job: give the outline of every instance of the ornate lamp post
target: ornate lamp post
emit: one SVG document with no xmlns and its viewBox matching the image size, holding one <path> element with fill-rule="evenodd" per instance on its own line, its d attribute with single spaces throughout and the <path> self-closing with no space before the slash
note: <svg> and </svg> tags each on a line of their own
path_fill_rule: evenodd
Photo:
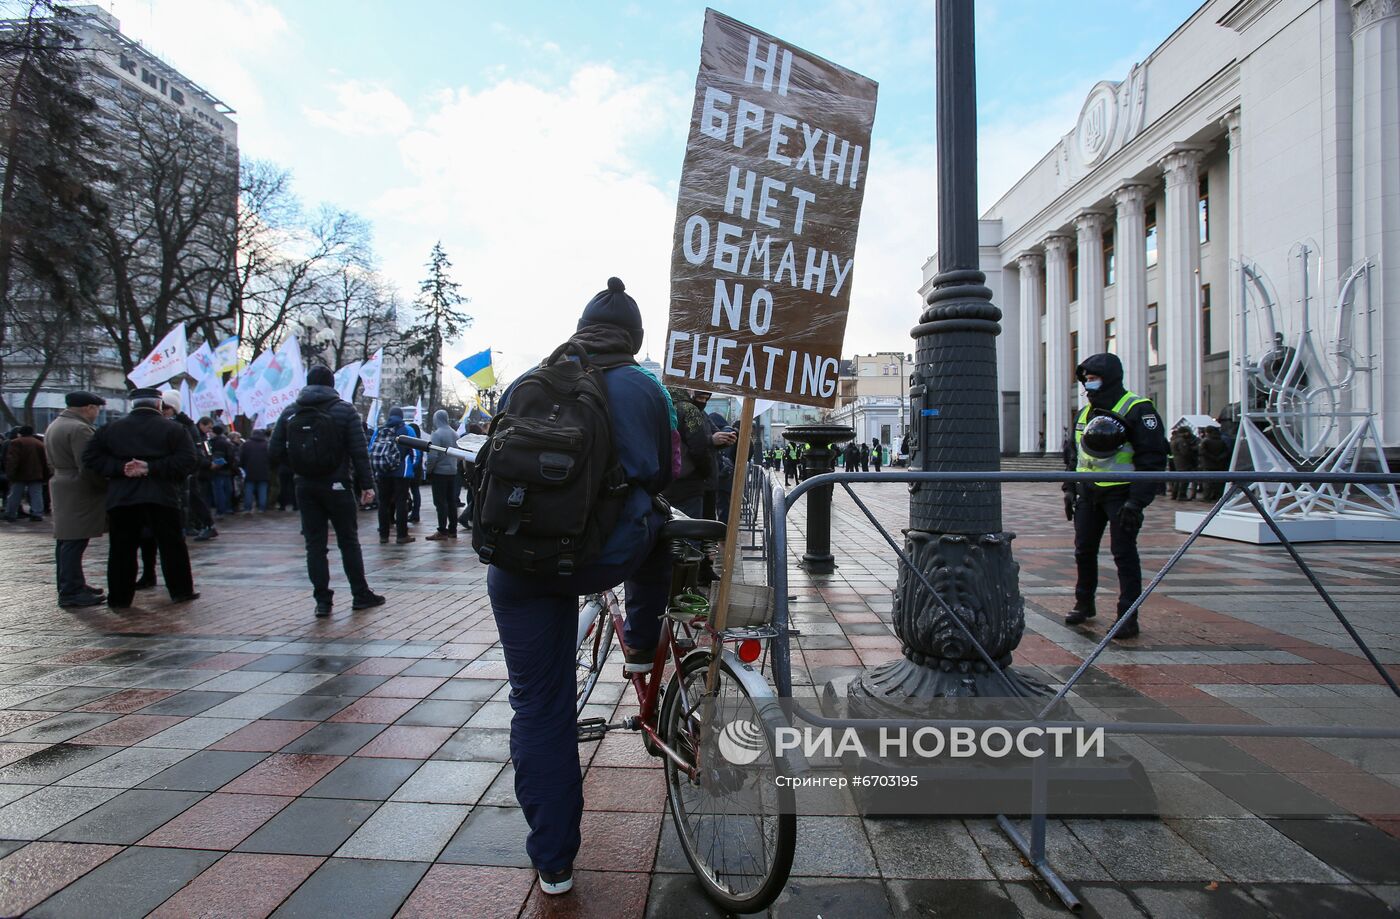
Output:
<svg viewBox="0 0 1400 919">
<path fill-rule="evenodd" d="M 995 343 L 1001 315 L 978 267 L 974 17 L 972 0 L 939 0 L 936 11 L 938 203 L 938 272 L 919 325 L 911 331 L 917 342 L 917 367 L 910 393 L 917 468 L 923 471 L 982 471 L 999 469 L 998 387 Z M 911 487 L 910 527 L 906 535 L 905 550 L 997 663 L 1007 665 L 1024 629 L 1024 608 L 1011 551 L 1012 534 L 1002 531 L 1000 486 L 996 483 L 917 484 Z M 894 628 L 903 645 L 903 657 L 864 672 L 848 689 L 853 713 L 877 717 L 896 716 L 938 697 L 1007 696 L 1007 685 L 987 667 L 955 622 L 930 594 L 916 573 L 901 567 L 894 607 Z"/>
</svg>

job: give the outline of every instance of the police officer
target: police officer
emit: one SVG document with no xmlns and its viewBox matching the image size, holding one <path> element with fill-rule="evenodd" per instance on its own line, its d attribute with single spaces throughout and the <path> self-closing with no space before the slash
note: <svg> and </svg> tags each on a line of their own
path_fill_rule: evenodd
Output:
<svg viewBox="0 0 1400 919">
<path fill-rule="evenodd" d="M 1091 356 L 1077 366 L 1076 376 L 1084 387 L 1089 404 L 1081 409 L 1075 423 L 1076 472 L 1102 473 L 1103 478 L 1090 483 L 1064 485 L 1066 517 L 1075 524 L 1076 604 L 1064 622 L 1075 626 L 1097 615 L 1094 600 L 1098 579 L 1098 551 L 1105 527 L 1109 529 L 1111 550 L 1119 578 L 1118 617 L 1122 617 L 1142 591 L 1141 568 L 1136 544 L 1145 509 L 1156 495 L 1156 484 L 1113 481 L 1112 473 L 1165 470 L 1168 448 L 1162 421 L 1151 401 L 1122 387 L 1123 369 L 1120 361 L 1114 354 L 1104 353 Z M 1138 614 L 1118 631 L 1117 638 L 1131 638 L 1139 634 Z"/>
</svg>

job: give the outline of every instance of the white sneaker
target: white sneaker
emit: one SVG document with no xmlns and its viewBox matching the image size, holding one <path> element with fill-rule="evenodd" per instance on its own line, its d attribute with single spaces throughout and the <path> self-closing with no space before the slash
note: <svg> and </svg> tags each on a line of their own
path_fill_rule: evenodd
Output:
<svg viewBox="0 0 1400 919">
<path fill-rule="evenodd" d="M 540 889 L 547 895 L 561 895 L 569 892 L 573 887 L 572 866 L 560 872 L 552 872 L 538 871 Z"/>
</svg>

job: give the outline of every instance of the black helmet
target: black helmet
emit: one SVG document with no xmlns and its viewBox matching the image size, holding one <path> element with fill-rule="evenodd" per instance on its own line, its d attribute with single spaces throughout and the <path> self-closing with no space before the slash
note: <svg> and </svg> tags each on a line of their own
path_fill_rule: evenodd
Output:
<svg viewBox="0 0 1400 919">
<path fill-rule="evenodd" d="M 1082 433 L 1080 444 L 1085 453 L 1097 458 L 1111 458 L 1118 452 L 1126 440 L 1128 432 L 1125 423 L 1116 415 L 1107 414 L 1095 416 L 1087 423 Z"/>
</svg>

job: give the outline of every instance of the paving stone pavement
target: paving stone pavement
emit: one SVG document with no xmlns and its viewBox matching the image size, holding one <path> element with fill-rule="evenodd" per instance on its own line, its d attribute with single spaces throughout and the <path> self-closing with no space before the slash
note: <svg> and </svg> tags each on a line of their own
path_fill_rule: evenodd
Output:
<svg viewBox="0 0 1400 919">
<path fill-rule="evenodd" d="M 574 895 L 544 899 L 533 885 L 509 759 L 509 688 L 479 565 L 466 541 L 364 546 L 374 586 L 391 598 L 385 607 L 314 619 L 295 516 L 272 513 L 223 520 L 219 540 L 191 545 L 200 601 L 174 607 L 161 590 L 142 592 L 129 613 L 56 608 L 48 524 L 0 525 L 0 892 L 0 916 L 123 917 L 249 916 L 698 917 L 721 915 L 699 894 L 664 808 L 661 772 L 630 735 L 579 746 L 587 804 Z M 1049 858 L 1095 916 L 1371 916 L 1400 909 L 1400 741 L 1124 736 L 1119 745 L 1147 768 L 1163 809 L 1160 819 L 1052 819 Z M 1397 726 L 1400 707 L 1282 551 L 1203 539 L 1146 608 L 1142 638 L 1111 648 L 1075 695 L 1079 711 L 1112 720 Z M 837 795 L 803 811 L 792 881 L 770 913 L 775 917 L 1050 916 L 1065 914 L 988 818 L 866 818 Z M 827 683 L 899 654 L 890 622 L 895 559 L 853 502 L 838 493 L 832 522 L 838 572 L 819 578 L 791 568 L 795 695 L 810 699 Z M 1019 485 L 1005 489 L 1005 526 L 1013 531 L 1028 624 L 1015 666 L 1051 686 L 1062 682 L 1104 632 L 1106 616 L 1076 630 L 1059 621 L 1072 602 L 1070 539 L 1055 486 Z M 1381 660 L 1400 674 L 1397 548 L 1377 545 L 1325 545 L 1302 550 Z M 1155 571 L 1179 543 L 1165 499 L 1150 509 L 1142 543 L 1145 569 Z M 858 489 L 890 532 L 907 525 L 907 489 L 883 482 Z M 619 672 L 607 673 L 590 708 L 609 719 L 628 709 Z M 803 549 L 806 517 L 800 503 L 791 519 L 793 562 Z M 88 553 L 89 578 L 99 582 L 107 544 L 97 539 Z"/>
</svg>

